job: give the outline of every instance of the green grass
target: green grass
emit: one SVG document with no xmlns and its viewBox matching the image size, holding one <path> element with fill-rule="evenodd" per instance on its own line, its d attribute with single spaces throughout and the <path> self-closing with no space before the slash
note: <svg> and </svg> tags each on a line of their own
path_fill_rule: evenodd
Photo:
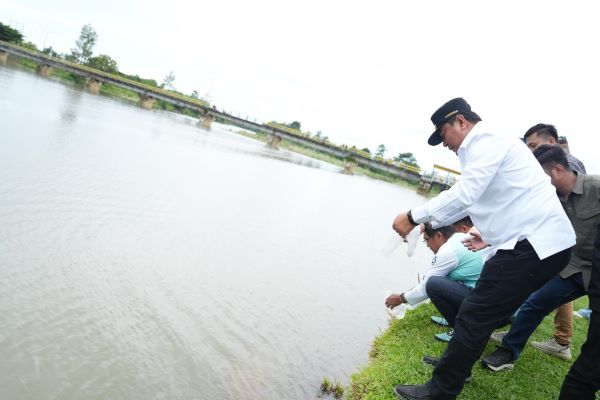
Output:
<svg viewBox="0 0 600 400">
<path fill-rule="evenodd" d="M 57 79 L 61 81 L 72 85 L 73 84 L 79 83 L 76 76 L 69 72 L 61 69 L 53 68 L 52 71 L 52 79 Z M 35 72 L 38 63 L 32 60 L 24 58 L 19 58 L 18 63 L 27 70 L 32 71 L 30 72 Z"/>
<path fill-rule="evenodd" d="M 322 399 L 328 399 L 332 398 L 337 399 L 341 399 L 344 393 L 344 389 L 340 382 L 337 381 L 333 384 L 327 377 L 323 377 L 323 379 L 320 388 L 322 394 L 318 397 Z"/>
<path fill-rule="evenodd" d="M 331 383 L 327 377 L 323 377 L 323 379 L 320 388 L 322 393 L 326 394 L 330 392 L 332 388 L 332 384 Z"/>
<path fill-rule="evenodd" d="M 35 61 L 23 58 L 19 58 L 19 64 L 26 68 L 27 69 L 31 70 L 35 70 L 38 64 Z"/>
<path fill-rule="evenodd" d="M 131 102 L 137 103 L 139 99 L 138 94 L 130 90 L 116 86 L 111 84 L 103 83 L 100 89 L 100 93 L 103 95 L 115 97 Z M 57 68 L 52 68 L 52 77 L 49 79 L 54 79 L 72 85 L 83 87 L 85 82 L 85 78 L 67 71 Z M 24 68 L 33 72 L 36 70 L 38 63 L 32 60 L 24 58 L 19 58 L 19 64 L 24 67 Z"/>
<path fill-rule="evenodd" d="M 393 393 L 393 388 L 398 384 L 423 384 L 431 378 L 432 367 L 422 363 L 421 358 L 426 355 L 441 356 L 447 344 L 436 341 L 433 337 L 434 333 L 444 332 L 442 328 L 433 324 L 428 320 L 431 315 L 440 315 L 432 304 L 428 304 L 407 313 L 405 319 L 392 321 L 388 329 L 374 341 L 370 354 L 370 362 L 360 371 L 352 376 L 350 387 L 346 391 L 345 399 L 355 400 L 362 399 L 397 399 Z M 484 369 L 477 363 L 473 368 L 473 381 L 465 386 L 458 399 L 480 400 L 485 399 L 556 399 L 564 378 L 572 364 L 536 350 L 528 343 L 513 370 L 494 372 Z M 572 344 L 573 361 L 579 355 L 581 346 L 585 340 L 587 333 L 587 320 L 574 317 L 574 334 Z M 553 313 L 550 313 L 529 340 L 545 340 L 551 337 L 554 329 L 553 322 Z M 588 301 L 586 297 L 575 301 L 574 310 L 588 306 Z M 496 342 L 490 341 L 483 354 L 488 354 L 495 349 Z"/>
<path fill-rule="evenodd" d="M 102 95 L 118 97 L 119 98 L 128 101 L 126 102 L 137 103 L 139 100 L 139 96 L 136 92 L 111 84 L 103 83 L 100 88 L 100 92 Z"/>
</svg>

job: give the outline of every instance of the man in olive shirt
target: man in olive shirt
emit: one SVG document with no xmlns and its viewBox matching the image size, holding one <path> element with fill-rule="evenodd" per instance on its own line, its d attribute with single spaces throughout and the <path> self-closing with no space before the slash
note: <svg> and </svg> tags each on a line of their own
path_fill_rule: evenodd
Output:
<svg viewBox="0 0 600 400">
<path fill-rule="evenodd" d="M 555 330 L 553 336 L 549 339 L 541 342 L 533 341 L 531 344 L 538 349 L 551 355 L 567 360 L 571 360 L 571 354 L 570 345 L 573 332 L 573 302 L 568 302 L 557 309 L 554 320 L 555 324 Z M 527 130 L 524 136 L 524 142 L 533 153 L 540 146 L 545 144 L 559 146 L 558 133 L 557 129 L 552 124 L 538 123 Z M 568 149 L 564 148 L 570 169 L 580 175 L 587 175 L 584 164 L 578 159 L 569 153 Z"/>
<path fill-rule="evenodd" d="M 571 170 L 564 151 L 556 146 L 542 145 L 534 153 L 547 175 L 549 175 L 565 211 L 575 230 L 577 238 L 568 266 L 559 275 L 549 281 L 541 288 L 530 296 L 520 308 L 508 334 L 502 339 L 502 346 L 482 360 L 483 365 L 495 371 L 511 368 L 521 352 L 529 337 L 547 314 L 560 305 L 585 295 L 590 281 L 593 247 L 597 227 L 600 221 L 600 175 L 578 175 Z"/>
<path fill-rule="evenodd" d="M 593 253 L 591 278 L 588 290 L 588 295 L 590 299 L 590 307 L 592 310 L 590 317 L 587 340 L 582 347 L 580 355 L 572 366 L 563 383 L 560 394 L 559 400 L 569 400 L 573 399 L 586 400 L 594 400 L 596 392 L 600 391 L 600 225 L 598 225 Z"/>
</svg>

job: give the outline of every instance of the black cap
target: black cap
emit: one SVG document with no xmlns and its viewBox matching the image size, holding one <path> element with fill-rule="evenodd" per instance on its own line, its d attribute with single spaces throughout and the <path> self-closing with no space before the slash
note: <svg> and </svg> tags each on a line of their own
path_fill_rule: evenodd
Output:
<svg viewBox="0 0 600 400">
<path fill-rule="evenodd" d="M 436 129 L 431 135 L 428 140 L 428 144 L 434 146 L 441 143 L 442 139 L 439 133 L 443 124 L 453 117 L 460 114 L 470 119 L 481 120 L 481 119 L 476 113 L 472 111 L 470 105 L 462 98 L 454 98 L 443 105 L 432 114 L 431 119 Z"/>
</svg>

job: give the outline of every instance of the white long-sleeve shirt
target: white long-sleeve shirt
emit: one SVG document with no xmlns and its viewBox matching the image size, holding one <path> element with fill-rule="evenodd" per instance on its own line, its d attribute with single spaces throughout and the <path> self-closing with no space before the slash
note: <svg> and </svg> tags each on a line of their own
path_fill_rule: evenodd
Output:
<svg viewBox="0 0 600 400">
<path fill-rule="evenodd" d="M 418 285 L 409 290 L 404 293 L 404 297 L 409 305 L 414 305 L 427 299 L 428 295 L 426 291 L 426 283 L 431 276 L 439 276 L 452 278 L 451 272 L 458 268 L 462 261 L 462 265 L 468 264 L 465 271 L 471 281 L 468 285 L 472 286 L 478 277 L 483 265 L 483 261 L 479 253 L 473 253 L 465 248 L 462 242 L 468 235 L 464 233 L 454 233 L 447 242 L 442 245 L 434 257 L 429 268 L 425 271 L 425 275 Z M 473 256 L 464 258 L 465 252 Z M 457 281 L 462 279 L 453 278 Z"/>
<path fill-rule="evenodd" d="M 458 149 L 458 154 L 462 169 L 461 178 L 454 186 L 423 205 L 412 210 L 413 219 L 418 223 L 430 221 L 436 226 L 447 225 L 465 216 L 469 215 L 485 241 L 497 249 L 513 249 L 518 240 L 528 239 L 541 260 L 575 245 L 575 233 L 556 195 L 556 190 L 533 155 L 519 138 L 509 139 L 483 131 L 479 122 L 467 135 Z"/>
</svg>

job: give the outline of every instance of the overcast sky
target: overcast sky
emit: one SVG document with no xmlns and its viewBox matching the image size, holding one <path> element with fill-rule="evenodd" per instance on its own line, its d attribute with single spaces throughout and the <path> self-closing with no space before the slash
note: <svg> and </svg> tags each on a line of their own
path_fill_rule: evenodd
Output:
<svg viewBox="0 0 600 400">
<path fill-rule="evenodd" d="M 402 151 L 413 152 L 422 166 L 429 169 L 434 162 L 458 168 L 457 157 L 446 149 L 426 146 L 426 139 L 433 130 L 429 117 L 436 108 L 452 97 L 463 96 L 482 117 L 488 129 L 508 136 L 522 136 L 526 129 L 538 122 L 553 123 L 569 140 L 572 153 L 585 163 L 589 173 L 600 173 L 598 126 L 600 79 L 598 6 L 592 1 L 419 1 L 332 1 L 236 0 L 200 1 L 108 0 L 96 1 L 0 0 L 0 21 L 14 26 L 39 47 L 52 46 L 61 53 L 70 51 L 84 24 L 90 23 L 100 36 L 94 54 L 107 54 L 118 62 L 119 70 L 160 81 L 173 70 L 176 89 L 188 94 L 196 90 L 218 107 L 262 120 L 300 121 L 304 130 L 321 131 L 335 143 L 374 148 L 385 143 L 390 157 Z"/>
</svg>

